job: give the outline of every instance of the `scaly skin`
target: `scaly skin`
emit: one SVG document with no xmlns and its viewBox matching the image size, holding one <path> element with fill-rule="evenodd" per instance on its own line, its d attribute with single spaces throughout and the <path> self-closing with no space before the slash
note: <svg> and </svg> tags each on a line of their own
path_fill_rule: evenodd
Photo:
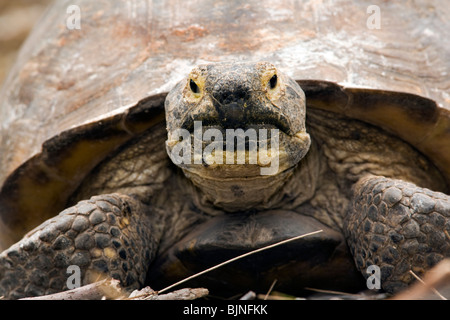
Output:
<svg viewBox="0 0 450 320">
<path fill-rule="evenodd" d="M 199 236 L 194 232 L 220 214 L 230 226 L 236 225 L 232 211 L 239 216 L 255 216 L 253 221 L 238 221 L 239 227 L 229 234 L 230 247 L 243 245 L 249 250 L 257 243 L 269 243 L 283 232 L 283 220 L 277 220 L 277 235 L 267 227 L 275 225 L 269 219 L 277 219 L 288 211 L 298 226 L 311 219 L 333 230 L 333 242 L 339 249 L 337 268 L 332 265 L 321 269 L 352 272 L 346 263 L 350 260 L 343 234 L 358 266 L 364 276 L 367 266 L 374 264 L 381 266 L 381 287 L 390 292 L 396 292 L 410 283 L 409 269 L 422 272 L 449 255 L 450 196 L 439 192 L 446 189 L 446 182 L 431 162 L 411 146 L 377 127 L 327 111 L 312 109 L 305 120 L 306 105 L 303 92 L 297 84 L 268 63 L 224 63 L 198 67 L 171 91 L 166 100 L 167 128 L 169 132 L 167 152 L 179 141 L 170 139 L 172 131 L 179 127 L 192 130 L 192 120 L 202 120 L 221 130 L 240 127 L 277 128 L 281 131 L 279 156 L 280 164 L 278 174 L 262 177 L 256 174 L 259 165 L 180 165 L 184 175 L 170 164 L 164 149 L 165 128 L 161 123 L 140 137 L 119 149 L 90 174 L 71 198 L 72 203 L 80 202 L 39 226 L 19 242 L 0 254 L 0 295 L 13 299 L 28 296 L 46 294 L 66 289 L 67 266 L 80 265 L 83 285 L 96 280 L 99 275 L 120 279 L 123 287 L 136 288 L 143 285 L 147 269 L 157 252 L 164 254 L 180 239 Z M 215 247 L 218 243 L 221 224 L 204 231 L 208 242 Z M 300 268 L 299 277 L 309 278 L 308 271 Z M 264 231 L 258 218 L 262 216 L 266 217 Z M 323 233 L 324 242 L 330 234 Z"/>
<path fill-rule="evenodd" d="M 344 230 L 348 239 L 348 243 L 358 269 L 367 277 L 370 275 L 365 272 L 370 265 L 377 265 L 381 272 L 381 283 L 384 289 L 389 292 L 396 292 L 407 287 L 414 279 L 409 270 L 421 275 L 435 265 L 445 257 L 450 257 L 450 204 L 449 197 L 445 194 L 418 187 L 414 184 L 383 177 L 367 176 L 359 181 L 354 187 L 354 196 L 349 208 Z"/>
<path fill-rule="evenodd" d="M 113 194 L 94 197 L 67 209 L 54 218 L 48 220 L 32 231 L 20 241 L 0 254 L 0 295 L 7 299 L 15 299 L 27 296 L 36 296 L 58 292 L 67 289 L 68 267 L 74 265 L 80 268 L 80 285 L 88 284 L 106 276 L 110 276 L 121 281 L 124 288 L 135 289 L 143 285 L 148 265 L 156 251 L 156 244 L 161 232 L 151 223 L 150 212 L 138 201 L 123 195 Z"/>
</svg>

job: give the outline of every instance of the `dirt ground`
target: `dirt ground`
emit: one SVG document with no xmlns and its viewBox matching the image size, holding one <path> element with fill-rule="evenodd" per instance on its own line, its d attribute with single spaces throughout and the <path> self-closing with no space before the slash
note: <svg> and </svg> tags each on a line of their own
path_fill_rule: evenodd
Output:
<svg viewBox="0 0 450 320">
<path fill-rule="evenodd" d="M 0 0 L 0 86 L 1 86 L 16 58 L 19 49 L 32 28 L 44 11 L 49 3 L 50 3 L 54 0 Z"/>
</svg>

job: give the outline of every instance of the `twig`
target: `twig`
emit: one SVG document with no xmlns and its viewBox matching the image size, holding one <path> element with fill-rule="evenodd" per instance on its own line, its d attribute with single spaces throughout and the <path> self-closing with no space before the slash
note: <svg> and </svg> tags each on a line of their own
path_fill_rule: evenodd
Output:
<svg viewBox="0 0 450 320">
<path fill-rule="evenodd" d="M 150 290 L 143 294 L 140 294 L 140 290 L 135 293 L 138 295 L 130 295 L 130 297 L 124 300 L 194 300 L 208 295 L 209 291 L 204 288 L 185 288 L 178 290 L 162 295 L 158 294 L 154 291 Z"/>
<path fill-rule="evenodd" d="M 447 238 L 450 240 L 450 235 L 447 230 L 444 230 L 444 232 Z"/>
<path fill-rule="evenodd" d="M 20 299 L 23 300 L 101 300 L 104 296 L 108 299 L 113 299 L 125 295 L 120 286 L 120 281 L 113 279 L 106 279 L 101 281 L 95 282 L 81 287 L 66 291 L 60 292 L 53 294 L 35 297 L 31 297 Z"/>
<path fill-rule="evenodd" d="M 152 289 L 151 287 L 147 286 L 139 290 L 135 290 L 126 298 L 123 300 L 145 300 L 145 298 L 146 298 L 153 295 L 157 295 L 157 292 Z"/>
<path fill-rule="evenodd" d="M 269 296 L 273 289 L 277 281 L 277 279 L 275 279 L 272 283 L 267 293 L 266 294 L 265 298 L 263 299 L 266 300 L 267 300 L 268 295 Z"/>
<path fill-rule="evenodd" d="M 266 295 L 261 294 L 257 294 L 257 299 L 264 300 L 305 300 L 307 299 L 288 295 L 275 295 L 273 294 L 266 297 Z"/>
<path fill-rule="evenodd" d="M 411 270 L 408 271 L 420 282 L 427 287 L 428 285 L 418 276 Z M 447 298 L 446 298 L 437 291 L 434 287 L 430 287 L 431 290 L 443 300 L 447 300 Z"/>
<path fill-rule="evenodd" d="M 287 239 L 265 247 L 257 249 L 228 260 L 224 262 L 212 267 L 202 271 L 184 279 L 173 284 L 163 289 L 158 291 L 159 294 L 163 292 L 167 291 L 181 284 L 190 280 L 206 273 L 212 271 L 225 265 L 253 254 L 287 243 L 293 241 L 297 240 L 301 238 L 319 233 L 324 230 L 320 230 L 312 232 L 306 234 Z"/>
<path fill-rule="evenodd" d="M 239 299 L 240 300 L 253 300 L 257 297 L 256 296 L 255 292 L 251 291 L 248 292 Z"/>
<path fill-rule="evenodd" d="M 304 289 L 316 292 L 323 293 L 338 295 L 346 295 L 351 296 L 355 296 L 358 294 L 349 293 L 338 291 L 331 290 L 321 289 L 306 287 Z"/>
<path fill-rule="evenodd" d="M 446 258 L 440 262 L 430 270 L 425 273 L 422 280 L 412 271 L 410 271 L 411 275 L 415 277 L 418 281 L 409 288 L 397 294 L 390 298 L 392 300 L 407 300 L 430 299 L 434 298 L 434 293 L 441 299 L 446 300 L 448 299 L 435 289 L 438 288 L 443 288 L 446 292 L 450 287 L 450 259 Z M 430 291 L 433 291 L 433 296 L 430 296 Z"/>
</svg>

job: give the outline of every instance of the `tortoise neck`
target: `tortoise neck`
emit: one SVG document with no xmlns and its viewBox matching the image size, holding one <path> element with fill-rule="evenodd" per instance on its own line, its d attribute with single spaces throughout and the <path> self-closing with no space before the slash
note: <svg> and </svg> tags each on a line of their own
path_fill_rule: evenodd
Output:
<svg viewBox="0 0 450 320">
<path fill-rule="evenodd" d="M 218 180 L 202 177 L 194 173 L 185 171 L 185 175 L 202 191 L 196 197 L 197 203 L 200 208 L 210 207 L 212 206 L 228 212 L 247 211 L 258 207 L 270 207 L 270 200 L 275 193 L 280 190 L 285 183 L 292 175 L 295 170 L 291 169 L 272 176 L 259 176 L 250 178 L 240 179 L 235 178 L 229 179 Z"/>
<path fill-rule="evenodd" d="M 317 155 L 317 150 L 315 146 L 311 146 L 311 148 L 307 155 L 302 159 L 298 165 L 274 175 L 260 176 L 250 178 L 216 179 L 198 175 L 190 171 L 183 170 L 185 175 L 201 192 L 196 191 L 192 192 L 195 205 L 203 211 L 214 215 L 224 212 L 238 212 L 254 210 L 265 210 L 278 208 L 293 209 L 313 197 L 316 187 L 318 178 L 320 174 L 320 162 Z"/>
</svg>

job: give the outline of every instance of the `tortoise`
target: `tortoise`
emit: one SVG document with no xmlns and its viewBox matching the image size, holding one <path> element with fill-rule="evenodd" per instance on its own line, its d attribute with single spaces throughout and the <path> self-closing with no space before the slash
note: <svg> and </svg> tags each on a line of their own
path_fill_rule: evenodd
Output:
<svg viewBox="0 0 450 320">
<path fill-rule="evenodd" d="M 420 274 L 450 254 L 450 143 L 450 113 L 445 89 L 448 85 L 449 45 L 441 40 L 450 23 L 440 2 L 420 2 L 414 6 L 382 3 L 382 29 L 366 28 L 368 2 L 350 3 L 338 0 L 332 8 L 314 0 L 294 4 L 288 1 L 215 2 L 149 3 L 143 1 L 95 2 L 77 1 L 81 9 L 81 29 L 66 28 L 67 8 L 73 1 L 58 1 L 47 12 L 27 40 L 3 88 L 1 105 L 0 240 L 0 295 L 10 299 L 54 293 L 68 288 L 68 266 L 79 266 L 82 285 L 106 275 L 120 280 L 124 288 L 133 289 L 149 284 L 156 289 L 242 253 L 298 235 L 318 230 L 322 232 L 247 258 L 197 278 L 197 284 L 207 286 L 213 293 L 229 295 L 246 290 L 266 290 L 277 278 L 277 289 L 290 293 L 304 292 L 306 287 L 356 291 L 365 288 L 369 266 L 379 266 L 382 289 L 392 294 L 411 284 L 410 268 Z M 395 13 L 402 12 L 404 20 L 399 24 Z"/>
</svg>

